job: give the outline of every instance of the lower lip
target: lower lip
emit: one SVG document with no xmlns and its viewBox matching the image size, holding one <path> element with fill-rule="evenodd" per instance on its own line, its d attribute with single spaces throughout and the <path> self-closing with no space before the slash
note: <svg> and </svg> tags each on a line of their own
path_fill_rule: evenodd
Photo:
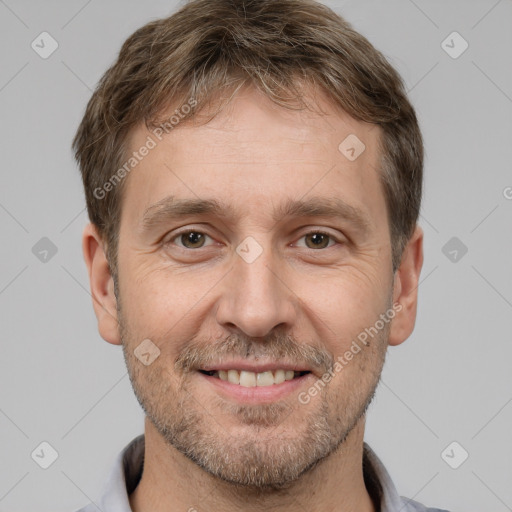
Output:
<svg viewBox="0 0 512 512">
<path fill-rule="evenodd" d="M 208 375 L 198 372 L 200 376 L 217 389 L 223 395 L 228 398 L 236 400 L 243 403 L 271 403 L 283 398 L 296 391 L 314 377 L 312 372 L 293 379 L 281 383 L 268 386 L 245 387 L 222 380 L 220 378 Z"/>
</svg>

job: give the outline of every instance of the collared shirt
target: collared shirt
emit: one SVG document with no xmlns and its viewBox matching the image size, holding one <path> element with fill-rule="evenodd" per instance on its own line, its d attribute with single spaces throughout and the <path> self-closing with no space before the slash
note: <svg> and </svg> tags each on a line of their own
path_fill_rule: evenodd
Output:
<svg viewBox="0 0 512 512">
<path fill-rule="evenodd" d="M 101 512 L 132 512 L 129 502 L 129 496 L 136 488 L 141 478 L 144 460 L 144 435 L 140 435 L 130 442 L 118 456 L 109 478 L 104 487 L 103 494 L 100 499 L 84 507 L 76 512 L 98 512 L 98 508 Z M 387 471 L 381 461 L 369 446 L 364 442 L 363 459 L 363 471 L 365 484 L 370 495 L 376 504 L 380 504 L 380 509 L 376 512 L 446 512 L 448 511 L 435 508 L 428 508 L 415 501 L 400 497 Z"/>
</svg>

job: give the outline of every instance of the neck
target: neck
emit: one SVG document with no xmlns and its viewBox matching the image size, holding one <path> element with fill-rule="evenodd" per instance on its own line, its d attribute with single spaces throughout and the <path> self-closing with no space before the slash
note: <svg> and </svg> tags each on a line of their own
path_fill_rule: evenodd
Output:
<svg viewBox="0 0 512 512">
<path fill-rule="evenodd" d="M 304 474 L 286 489 L 277 491 L 253 490 L 241 487 L 222 481 L 206 472 L 164 441 L 147 418 L 145 424 L 145 451 L 143 475 L 139 484 L 130 497 L 130 504 L 133 512 L 163 512 L 171 509 L 184 511 L 221 510 L 228 512 L 234 512 L 242 509 L 247 512 L 278 510 L 282 512 L 296 512 L 298 502 L 304 510 L 321 510 L 327 512 L 375 512 L 375 507 L 365 486 L 362 469 L 364 422 L 363 417 L 341 446 L 333 453 Z"/>
</svg>

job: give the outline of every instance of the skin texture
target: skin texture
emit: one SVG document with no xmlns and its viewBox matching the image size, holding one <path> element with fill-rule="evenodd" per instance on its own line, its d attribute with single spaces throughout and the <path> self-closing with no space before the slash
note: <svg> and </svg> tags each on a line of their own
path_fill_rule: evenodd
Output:
<svg viewBox="0 0 512 512">
<path fill-rule="evenodd" d="M 401 344 L 413 330 L 416 313 L 418 280 L 423 260 L 423 232 L 418 226 L 405 250 L 399 270 L 392 274 L 391 245 L 385 200 L 378 173 L 379 127 L 356 121 L 326 101 L 319 92 L 310 91 L 325 114 L 284 110 L 251 88 L 243 90 L 208 124 L 183 123 L 163 138 L 125 179 L 118 258 L 119 293 L 117 301 L 102 242 L 94 226 L 86 226 L 82 242 L 101 336 L 111 344 L 122 344 L 132 384 L 146 415 L 146 452 L 143 478 L 129 500 L 134 511 L 187 510 L 297 510 L 298 502 L 304 510 L 375 511 L 363 480 L 362 458 L 365 412 L 378 383 L 388 346 Z M 236 359 L 257 363 L 283 361 L 304 365 L 311 371 L 296 390 L 281 399 L 264 403 L 242 403 L 218 390 L 196 368 Z M 334 197 L 359 210 L 366 220 L 365 230 L 346 217 L 317 216 L 273 218 L 273 212 L 288 200 L 306 200 L 314 197 L 317 202 Z M 143 215 L 156 212 L 154 205 L 168 198 L 214 199 L 233 208 L 224 216 L 200 213 L 143 224 Z M 298 392 L 308 390 L 346 352 L 357 335 L 371 326 L 396 303 L 401 309 L 338 373 L 305 405 L 298 400 Z M 337 148 L 349 134 L 356 134 L 367 148 L 355 161 L 349 161 Z M 160 349 L 160 355 L 147 367 L 136 358 L 133 351 L 146 338 Z M 263 252 L 249 264 L 235 250 L 248 236 L 256 240 Z M 139 148 L 151 133 L 142 125 L 132 132 L 131 149 Z M 198 241 L 176 235 L 188 230 L 208 235 Z M 329 234 L 318 242 L 312 234 L 316 229 Z"/>
</svg>

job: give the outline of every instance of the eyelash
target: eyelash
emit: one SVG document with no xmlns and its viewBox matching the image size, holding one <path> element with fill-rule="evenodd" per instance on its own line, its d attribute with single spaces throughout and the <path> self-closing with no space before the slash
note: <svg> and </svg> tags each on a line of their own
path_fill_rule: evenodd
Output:
<svg viewBox="0 0 512 512">
<path fill-rule="evenodd" d="M 325 250 L 334 247 L 334 245 L 343 243 L 330 233 L 325 231 L 319 230 L 313 230 L 308 232 L 301 235 L 300 239 L 301 239 L 309 235 L 318 234 L 326 236 L 336 243 L 328 246 L 324 248 L 316 249 L 305 247 L 307 249 L 313 251 Z M 200 230 L 191 229 L 187 229 L 176 234 L 171 238 L 164 243 L 164 245 L 168 245 L 172 243 L 181 236 L 185 234 L 194 233 L 199 233 L 211 238 L 208 234 Z M 190 251 L 196 251 L 207 247 L 200 247 L 196 249 L 192 249 L 184 247 L 178 245 L 177 247 L 183 250 Z"/>
</svg>

